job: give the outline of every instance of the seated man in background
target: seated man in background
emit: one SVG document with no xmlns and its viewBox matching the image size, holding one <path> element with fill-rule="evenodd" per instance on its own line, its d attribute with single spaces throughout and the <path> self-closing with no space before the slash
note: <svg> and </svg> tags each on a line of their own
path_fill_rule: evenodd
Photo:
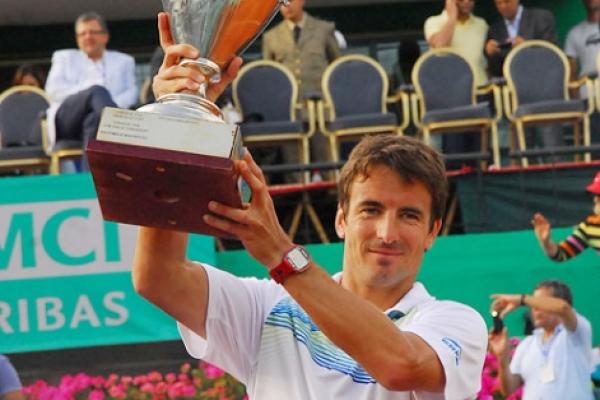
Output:
<svg viewBox="0 0 600 400">
<path fill-rule="evenodd" d="M 335 36 L 335 27 L 333 23 L 316 18 L 304 11 L 305 0 L 292 0 L 287 5 L 283 5 L 279 8 L 284 20 L 265 33 L 262 38 L 262 54 L 264 59 L 279 62 L 286 66 L 294 76 L 298 84 L 300 102 L 305 98 L 321 97 L 321 78 L 324 71 L 331 62 L 342 54 Z M 312 161 L 329 161 L 329 142 L 322 133 L 318 132 L 310 138 L 310 150 Z M 294 164 L 299 162 L 298 151 L 294 145 L 283 145 L 282 150 L 284 162 Z M 292 181 L 298 180 L 298 174 Z"/>
<path fill-rule="evenodd" d="M 575 26 L 568 32 L 565 44 L 564 50 L 569 60 L 571 67 L 571 79 L 575 80 L 579 77 L 588 76 L 592 77 L 597 76 L 599 72 L 597 63 L 600 52 L 600 32 L 599 28 L 600 20 L 600 0 L 582 0 L 586 10 L 586 19 Z M 591 142 L 594 144 L 600 143 L 600 114 L 595 109 L 590 118 L 590 126 Z M 571 91 L 571 97 L 585 99 L 594 97 L 586 92 L 586 87 L 583 85 L 579 91 L 575 90 Z M 599 152 L 594 152 L 593 156 L 594 160 L 600 156 Z"/>
<path fill-rule="evenodd" d="M 549 10 L 533 8 L 526 8 L 521 5 L 519 0 L 495 0 L 496 7 L 501 17 L 490 26 L 485 47 L 485 53 L 488 60 L 488 68 L 491 77 L 503 77 L 503 64 L 510 50 L 526 40 L 544 40 L 554 44 L 558 44 L 558 38 L 556 33 L 554 16 Z M 562 146 L 564 142 L 562 127 L 559 123 L 552 125 L 535 127 L 527 129 L 526 136 L 527 147 L 532 148 L 538 146 L 544 148 Z"/>
<path fill-rule="evenodd" d="M 23 400 L 24 398 L 22 391 L 21 382 L 15 369 L 7 357 L 0 354 L 0 400 Z"/>
<path fill-rule="evenodd" d="M 483 19 L 472 14 L 475 2 L 474 0 L 446 0 L 444 11 L 438 15 L 430 17 L 425 21 L 424 30 L 425 37 L 431 48 L 449 48 L 455 51 L 469 62 L 473 69 L 474 75 L 474 82 L 476 86 L 484 85 L 487 81 L 486 62 L 483 51 L 488 29 L 488 25 Z M 480 151 L 480 135 L 469 133 L 458 133 L 449 135 L 443 135 L 442 149 L 445 154 L 475 152 Z M 458 166 L 448 166 L 460 168 L 460 162 Z"/>
<path fill-rule="evenodd" d="M 533 320 L 536 330 L 519 343 L 511 361 L 508 354 L 508 336 L 506 327 L 499 333 L 491 333 L 489 339 L 490 348 L 497 358 L 502 393 L 507 397 L 524 383 L 523 400 L 563 400 L 568 399 L 593 400 L 590 380 L 592 331 L 590 322 L 574 311 L 570 288 L 559 280 L 541 281 L 536 287 L 533 295 L 519 294 L 493 294 L 492 310 L 498 311 L 502 317 L 521 306 L 531 306 Z"/>
<path fill-rule="evenodd" d="M 598 251 L 600 250 L 600 236 L 598 233 L 600 226 L 600 172 L 598 172 L 593 181 L 586 187 L 586 191 L 593 195 L 593 213 L 584 220 L 580 222 L 569 237 L 557 244 L 551 239 L 551 225 L 544 215 L 540 213 L 535 214 L 532 221 L 536 237 L 545 254 L 554 261 L 562 262 L 578 255 L 587 248 L 590 247 Z"/>
<path fill-rule="evenodd" d="M 51 67 L 45 88 L 51 101 L 51 106 L 48 112 L 48 125 L 51 142 L 55 140 L 81 140 L 84 150 L 89 139 L 95 137 L 102 111 L 106 106 L 128 108 L 136 104 L 138 96 L 134 73 L 135 63 L 134 58 L 121 52 L 105 50 L 110 38 L 104 18 L 92 11 L 79 16 L 75 23 L 75 32 L 78 49 L 59 50 L 53 54 Z M 87 162 L 84 157 L 81 170 L 88 170 Z"/>
</svg>

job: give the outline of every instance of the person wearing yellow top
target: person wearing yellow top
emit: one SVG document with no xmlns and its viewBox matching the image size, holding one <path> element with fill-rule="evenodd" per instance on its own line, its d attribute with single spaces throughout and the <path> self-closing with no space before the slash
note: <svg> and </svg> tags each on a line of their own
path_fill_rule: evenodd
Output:
<svg viewBox="0 0 600 400">
<path fill-rule="evenodd" d="M 424 29 L 425 37 L 431 48 L 448 47 L 460 54 L 471 64 L 475 72 L 475 85 L 483 85 L 487 82 L 486 63 L 484 55 L 484 46 L 488 30 L 488 26 L 485 20 L 472 14 L 475 2 L 474 0 L 446 0 L 445 8 L 441 14 L 429 17 L 425 22 Z"/>
</svg>

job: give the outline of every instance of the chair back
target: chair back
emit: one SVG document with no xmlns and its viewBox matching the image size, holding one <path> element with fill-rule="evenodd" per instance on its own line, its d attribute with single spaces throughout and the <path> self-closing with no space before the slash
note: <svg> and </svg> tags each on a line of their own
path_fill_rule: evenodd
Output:
<svg viewBox="0 0 600 400">
<path fill-rule="evenodd" d="M 346 55 L 337 59 L 327 67 L 322 76 L 321 85 L 324 99 L 330 106 L 330 115 L 332 119 L 361 114 L 387 113 L 386 104 L 386 98 L 389 86 L 387 74 L 381 65 L 372 58 L 362 55 Z"/>
<path fill-rule="evenodd" d="M 430 111 L 448 109 L 475 104 L 474 70 L 467 60 L 455 52 L 448 49 L 432 49 L 422 55 L 416 62 L 412 72 L 412 80 L 418 97 L 420 101 L 420 107 L 422 115 Z"/>
<path fill-rule="evenodd" d="M 15 86 L 0 94 L 0 147 L 25 146 L 42 146 L 42 137 L 40 123 L 40 114 L 49 107 L 49 101 L 44 91 L 38 88 L 30 86 Z"/>
<path fill-rule="evenodd" d="M 514 95 L 514 110 L 520 105 L 539 102 L 557 100 L 564 100 L 568 99 L 569 64 L 567 58 L 559 48 L 549 42 L 537 40 L 527 41 L 516 47 L 509 53 L 504 65 L 504 75 L 510 90 Z"/>
<path fill-rule="evenodd" d="M 292 73 L 282 64 L 266 60 L 260 60 L 249 63 L 241 69 L 233 84 L 233 94 L 234 102 L 245 122 L 260 122 L 295 121 L 294 107 L 298 99 L 298 89 L 296 81 Z"/>
</svg>

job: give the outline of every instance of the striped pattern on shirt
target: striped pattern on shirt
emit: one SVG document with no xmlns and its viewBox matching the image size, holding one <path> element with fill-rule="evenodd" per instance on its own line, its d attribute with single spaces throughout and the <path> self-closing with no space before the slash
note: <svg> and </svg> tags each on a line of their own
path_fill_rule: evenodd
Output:
<svg viewBox="0 0 600 400">
<path fill-rule="evenodd" d="M 551 258 L 556 261 L 562 262 L 576 256 L 588 247 L 591 247 L 600 253 L 600 216 L 596 215 L 592 215 L 587 217 L 584 221 L 580 222 L 571 235 L 559 243 L 558 248 L 558 252 Z"/>
</svg>

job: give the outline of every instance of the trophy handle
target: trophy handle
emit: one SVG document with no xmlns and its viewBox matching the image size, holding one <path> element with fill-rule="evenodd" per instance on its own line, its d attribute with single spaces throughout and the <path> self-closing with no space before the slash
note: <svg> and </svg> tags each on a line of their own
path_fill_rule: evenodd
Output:
<svg viewBox="0 0 600 400">
<path fill-rule="evenodd" d="M 220 70 L 219 66 L 215 63 L 208 59 L 201 57 L 197 59 L 189 59 L 187 58 L 180 61 L 179 65 L 185 67 L 192 68 L 197 70 L 204 75 L 206 79 L 212 83 L 216 83 L 220 81 L 221 77 Z M 206 97 L 206 89 L 208 84 L 205 80 L 205 83 L 201 84 L 198 93 L 201 97 Z"/>
</svg>

